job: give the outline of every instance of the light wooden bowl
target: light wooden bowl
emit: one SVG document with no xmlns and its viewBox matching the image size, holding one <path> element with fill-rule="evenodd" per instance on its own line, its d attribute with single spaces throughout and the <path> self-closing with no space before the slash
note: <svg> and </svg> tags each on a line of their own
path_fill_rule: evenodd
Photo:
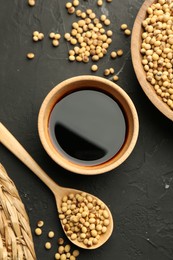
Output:
<svg viewBox="0 0 173 260">
<path fill-rule="evenodd" d="M 49 92 L 42 104 L 39 114 L 38 119 L 38 129 L 40 138 L 44 148 L 53 160 L 64 168 L 72 172 L 89 175 L 100 174 L 111 170 L 115 168 L 125 161 L 132 151 L 136 143 L 139 129 L 139 125 L 137 113 L 135 108 L 131 100 L 124 90 L 114 83 L 106 79 L 100 77 L 85 75 L 87 76 L 82 76 L 74 77 L 64 81 L 59 84 Z M 49 117 L 52 110 L 55 104 L 66 95 L 74 91 L 88 88 L 88 85 L 92 87 L 89 89 L 99 90 L 110 95 L 118 101 L 120 105 L 124 112 L 126 118 L 127 124 L 127 137 L 125 143 L 119 152 L 114 157 L 103 163 L 97 165 L 89 166 L 80 165 L 73 161 L 71 161 L 62 155 L 54 145 L 50 137 L 48 125 L 49 121 Z"/>
<path fill-rule="evenodd" d="M 162 112 L 165 116 L 173 121 L 173 111 L 169 108 L 167 104 L 165 104 L 162 100 L 156 93 L 152 86 L 146 79 L 146 73 L 141 62 L 142 58 L 142 56 L 140 52 L 142 39 L 141 37 L 143 30 L 142 26 L 142 22 L 146 17 L 146 11 L 147 9 L 151 4 L 157 2 L 154 0 L 146 0 L 143 4 L 138 13 L 136 19 L 134 23 L 132 34 L 131 43 L 131 50 L 132 60 L 135 72 L 139 82 L 143 90 L 152 103 L 156 106 L 156 108 Z"/>
</svg>

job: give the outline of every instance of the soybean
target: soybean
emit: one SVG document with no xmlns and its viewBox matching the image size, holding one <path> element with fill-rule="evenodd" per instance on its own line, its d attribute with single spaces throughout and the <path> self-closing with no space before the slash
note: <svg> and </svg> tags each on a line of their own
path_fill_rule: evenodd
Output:
<svg viewBox="0 0 173 260">
<path fill-rule="evenodd" d="M 35 0 L 28 0 L 28 5 L 32 7 L 35 6 L 36 2 Z"/>
<path fill-rule="evenodd" d="M 94 72 L 98 70 L 98 66 L 94 64 L 94 65 L 91 66 L 91 70 Z"/>
<path fill-rule="evenodd" d="M 35 55 L 34 53 L 28 53 L 27 56 L 28 59 L 34 59 Z"/>
<path fill-rule="evenodd" d="M 40 228 L 36 228 L 35 230 L 35 234 L 38 236 L 40 236 L 42 234 L 42 230 Z"/>
<path fill-rule="evenodd" d="M 50 242 L 46 242 L 45 244 L 45 248 L 48 250 L 51 249 L 51 245 L 52 246 Z"/>
</svg>

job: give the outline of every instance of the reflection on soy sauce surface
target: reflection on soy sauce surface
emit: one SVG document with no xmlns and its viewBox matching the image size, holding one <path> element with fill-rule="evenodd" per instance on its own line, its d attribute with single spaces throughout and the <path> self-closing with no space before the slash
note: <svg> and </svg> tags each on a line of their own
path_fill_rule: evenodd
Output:
<svg viewBox="0 0 173 260">
<path fill-rule="evenodd" d="M 114 99 L 100 91 L 87 89 L 85 90 L 80 90 L 72 93 L 66 96 L 55 105 L 51 113 L 49 123 L 49 129 L 52 140 L 55 146 L 62 154 L 64 156 L 76 163 L 83 165 L 96 165 L 104 162 L 112 158 L 120 150 L 124 143 L 126 135 L 126 123 L 124 115 L 118 103 Z"/>
</svg>

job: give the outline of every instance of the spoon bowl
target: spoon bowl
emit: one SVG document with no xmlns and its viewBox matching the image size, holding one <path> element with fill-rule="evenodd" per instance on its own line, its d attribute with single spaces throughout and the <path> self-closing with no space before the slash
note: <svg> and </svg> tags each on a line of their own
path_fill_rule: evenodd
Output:
<svg viewBox="0 0 173 260">
<path fill-rule="evenodd" d="M 74 195 L 77 194 L 82 193 L 82 191 L 70 188 L 66 188 L 59 185 L 52 180 L 41 168 L 34 160 L 30 155 L 16 139 L 1 122 L 0 124 L 0 142 L 9 150 L 21 161 L 34 173 L 35 173 L 38 178 L 43 181 L 52 192 L 54 195 L 56 202 L 58 212 L 60 212 L 61 205 L 63 197 L 68 195 L 69 194 L 73 193 Z M 91 196 L 98 201 L 99 201 L 105 205 L 105 209 L 108 211 L 110 224 L 108 225 L 106 233 L 102 234 L 99 239 L 97 244 L 89 247 L 83 243 L 76 240 L 72 240 L 67 234 L 63 224 L 61 220 L 61 223 L 62 227 L 69 240 L 75 245 L 84 249 L 95 249 L 99 247 L 105 243 L 108 240 L 112 233 L 113 229 L 113 218 L 111 213 L 109 209 L 106 204 L 96 197 L 91 194 L 88 193 L 86 194 Z"/>
</svg>

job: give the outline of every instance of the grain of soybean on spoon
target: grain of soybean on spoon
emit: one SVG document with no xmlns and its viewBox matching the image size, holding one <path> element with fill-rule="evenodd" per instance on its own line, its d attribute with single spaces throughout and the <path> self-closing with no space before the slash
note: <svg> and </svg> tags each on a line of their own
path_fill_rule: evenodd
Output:
<svg viewBox="0 0 173 260">
<path fill-rule="evenodd" d="M 41 168 L 34 160 L 30 155 L 17 140 L 8 130 L 1 122 L 0 125 L 0 142 L 8 149 L 21 161 L 34 173 L 35 173 L 40 180 L 42 180 L 53 193 L 56 201 L 57 209 L 60 209 L 62 200 L 63 197 L 71 193 L 75 194 L 79 193 L 83 192 L 82 191 L 70 188 L 67 188 L 60 186 L 51 179 Z M 83 243 L 76 240 L 71 240 L 69 236 L 68 237 L 68 238 L 71 242 L 79 247 L 86 249 L 95 249 L 99 247 L 105 243 L 108 240 L 112 233 L 113 229 L 113 220 L 112 215 L 108 207 L 104 204 L 106 208 L 106 209 L 109 213 L 109 217 L 110 223 L 108 227 L 107 228 L 107 232 L 101 235 L 99 240 L 97 244 L 92 246 L 88 247 Z M 103 203 L 101 200 L 96 197 L 92 195 L 87 193 L 89 195 L 96 199 L 101 201 Z M 64 231 L 66 235 L 67 235 L 63 225 L 61 222 Z"/>
</svg>

